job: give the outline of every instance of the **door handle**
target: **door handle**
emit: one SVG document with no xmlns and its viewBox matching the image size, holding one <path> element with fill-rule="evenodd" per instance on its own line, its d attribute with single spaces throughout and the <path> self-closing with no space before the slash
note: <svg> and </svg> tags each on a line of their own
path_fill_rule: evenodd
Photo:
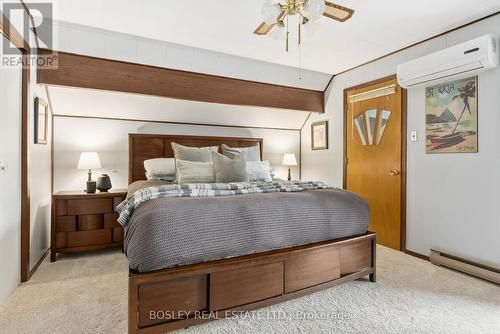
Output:
<svg viewBox="0 0 500 334">
<path fill-rule="evenodd" d="M 396 176 L 400 175 L 400 174 L 399 170 L 395 169 L 392 170 L 388 173 L 392 176 Z"/>
</svg>

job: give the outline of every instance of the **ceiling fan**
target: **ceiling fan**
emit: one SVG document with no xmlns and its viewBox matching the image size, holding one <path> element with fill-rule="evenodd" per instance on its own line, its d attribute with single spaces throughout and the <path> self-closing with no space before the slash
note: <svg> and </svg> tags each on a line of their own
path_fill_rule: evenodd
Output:
<svg viewBox="0 0 500 334">
<path fill-rule="evenodd" d="M 266 0 L 263 5 L 261 10 L 263 21 L 253 33 L 257 35 L 267 35 L 276 26 L 279 28 L 286 28 L 286 51 L 288 51 L 288 38 L 289 32 L 288 17 L 292 16 L 299 15 L 299 21 L 298 28 L 299 36 L 298 40 L 300 45 L 301 26 L 317 20 L 322 16 L 342 22 L 344 22 L 351 18 L 355 10 L 323 0 L 282 0 L 284 3 L 268 0 Z"/>
</svg>

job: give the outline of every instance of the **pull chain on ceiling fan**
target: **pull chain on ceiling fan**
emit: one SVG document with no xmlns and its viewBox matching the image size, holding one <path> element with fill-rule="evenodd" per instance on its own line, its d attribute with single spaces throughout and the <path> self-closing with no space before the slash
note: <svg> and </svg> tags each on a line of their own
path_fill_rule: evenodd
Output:
<svg viewBox="0 0 500 334">
<path fill-rule="evenodd" d="M 301 40 L 301 26 L 317 20 L 322 16 L 342 22 L 344 22 L 351 18 L 354 13 L 352 9 L 322 0 L 285 0 L 285 3 L 274 3 L 270 0 L 266 0 L 262 7 L 262 12 L 263 21 L 253 33 L 257 35 L 267 35 L 276 26 L 280 29 L 286 29 L 286 51 L 288 51 L 289 27 L 288 18 L 291 16 L 299 15 L 298 32 L 298 43 L 300 46 Z"/>
</svg>

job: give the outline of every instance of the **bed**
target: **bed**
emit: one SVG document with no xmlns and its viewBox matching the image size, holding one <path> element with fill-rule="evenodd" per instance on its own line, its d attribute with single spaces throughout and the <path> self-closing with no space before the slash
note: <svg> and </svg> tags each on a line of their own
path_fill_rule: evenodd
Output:
<svg viewBox="0 0 500 334">
<path fill-rule="evenodd" d="M 276 192 L 205 198 L 190 197 L 160 198 L 148 200 L 137 206 L 126 229 L 125 248 L 130 265 L 129 280 L 129 333 L 162 333 L 207 321 L 234 315 L 236 311 L 252 310 L 294 298 L 366 276 L 374 283 L 376 277 L 375 248 L 375 234 L 367 231 L 369 212 L 364 201 L 346 191 L 331 189 L 312 189 L 298 192 Z M 172 142 L 195 147 L 228 145 L 234 147 L 249 147 L 259 144 L 262 152 L 263 139 L 246 138 L 129 134 L 129 184 L 145 179 L 144 160 L 161 157 L 173 157 Z"/>
</svg>

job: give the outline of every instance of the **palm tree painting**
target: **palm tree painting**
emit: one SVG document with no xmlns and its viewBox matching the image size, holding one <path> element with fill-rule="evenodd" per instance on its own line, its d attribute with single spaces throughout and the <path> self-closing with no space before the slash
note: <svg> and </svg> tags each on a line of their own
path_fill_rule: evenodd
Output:
<svg viewBox="0 0 500 334">
<path fill-rule="evenodd" d="M 426 153 L 473 153 L 478 151 L 477 146 L 477 77 L 472 77 L 430 87 L 426 88 Z"/>
</svg>

